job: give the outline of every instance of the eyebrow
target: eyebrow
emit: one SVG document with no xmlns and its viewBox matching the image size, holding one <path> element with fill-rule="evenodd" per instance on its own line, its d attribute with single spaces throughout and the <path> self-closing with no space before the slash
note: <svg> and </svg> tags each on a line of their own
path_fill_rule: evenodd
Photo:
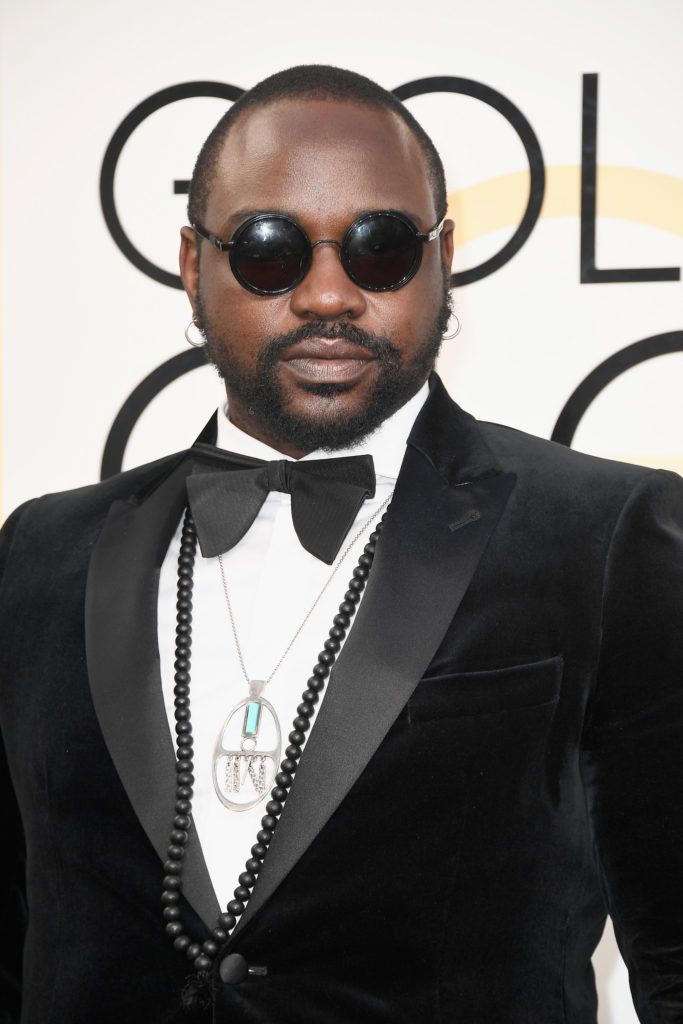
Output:
<svg viewBox="0 0 683 1024">
<path fill-rule="evenodd" d="M 296 221 L 296 217 L 293 212 L 288 210 L 265 207 L 266 208 L 250 209 L 245 208 L 235 211 L 227 217 L 225 221 L 223 222 L 226 228 L 237 227 L 242 223 L 251 218 L 257 216 L 269 215 L 274 216 L 285 216 Z"/>
<path fill-rule="evenodd" d="M 235 211 L 222 222 L 223 228 L 222 234 L 231 233 L 243 223 L 253 217 L 260 216 L 285 216 L 300 225 L 300 218 L 293 210 L 266 207 L 258 209 L 243 208 Z M 420 229 L 420 222 L 422 218 L 415 212 L 399 207 L 392 207 L 386 206 L 363 209 L 355 211 L 350 220 L 349 225 L 358 219 L 369 214 L 384 211 L 398 212 L 409 218 Z M 430 224 L 422 229 L 426 231 L 431 229 L 434 225 Z"/>
</svg>

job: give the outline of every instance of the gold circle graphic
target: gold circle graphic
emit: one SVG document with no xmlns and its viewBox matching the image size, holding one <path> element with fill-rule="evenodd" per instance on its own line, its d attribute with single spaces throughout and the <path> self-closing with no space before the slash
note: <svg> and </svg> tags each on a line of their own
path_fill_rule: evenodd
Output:
<svg viewBox="0 0 683 1024">
<path fill-rule="evenodd" d="M 633 222 L 683 236 L 683 178 L 643 169 L 602 164 L 598 169 L 597 216 Z M 515 226 L 523 215 L 528 196 L 530 175 L 527 169 L 494 177 L 449 194 L 448 213 L 456 222 L 456 245 L 462 246 L 491 232 Z M 579 217 L 581 200 L 581 170 L 579 166 L 559 165 L 546 168 L 546 189 L 540 217 L 546 219 Z"/>
</svg>

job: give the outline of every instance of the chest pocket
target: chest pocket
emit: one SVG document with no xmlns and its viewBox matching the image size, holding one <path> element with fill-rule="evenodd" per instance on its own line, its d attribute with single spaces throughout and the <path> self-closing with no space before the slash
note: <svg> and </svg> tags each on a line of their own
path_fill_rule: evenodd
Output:
<svg viewBox="0 0 683 1024">
<path fill-rule="evenodd" d="M 413 721 L 494 713 L 502 711 L 510 711 L 554 703 L 559 699 L 563 665 L 563 655 L 513 666 L 424 677 L 418 684 L 407 704 L 405 711 Z"/>
</svg>

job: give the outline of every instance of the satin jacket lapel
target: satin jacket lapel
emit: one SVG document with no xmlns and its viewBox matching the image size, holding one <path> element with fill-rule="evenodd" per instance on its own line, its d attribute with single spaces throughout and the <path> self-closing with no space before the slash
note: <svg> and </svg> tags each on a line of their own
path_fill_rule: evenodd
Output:
<svg viewBox="0 0 683 1024">
<path fill-rule="evenodd" d="M 89 680 L 94 706 L 109 752 L 133 807 L 160 858 L 165 859 L 175 797 L 175 756 L 162 697 L 157 630 L 157 608 L 159 573 L 169 543 L 178 524 L 185 501 L 184 481 L 190 464 L 181 456 L 168 476 L 146 498 L 114 502 L 91 557 L 86 596 L 86 648 Z M 187 900 L 210 927 L 214 927 L 219 908 L 197 838 L 193 830 L 187 848 L 182 884 Z M 200 436 L 202 440 L 210 440 L 210 422 Z"/>
<path fill-rule="evenodd" d="M 474 419 L 455 406 L 435 374 L 430 381 L 431 393 L 413 428 L 364 598 L 329 680 L 328 690 L 308 739 L 296 778 L 250 901 L 231 938 L 235 937 L 261 908 L 326 823 L 372 757 L 426 669 L 455 614 L 515 484 L 516 475 L 502 472 L 485 444 Z"/>
</svg>

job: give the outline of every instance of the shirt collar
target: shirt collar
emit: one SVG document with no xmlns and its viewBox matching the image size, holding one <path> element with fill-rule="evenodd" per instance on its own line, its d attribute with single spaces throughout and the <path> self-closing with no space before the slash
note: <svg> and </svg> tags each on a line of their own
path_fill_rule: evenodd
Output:
<svg viewBox="0 0 683 1024">
<path fill-rule="evenodd" d="M 317 450 L 306 456 L 301 460 L 368 454 L 373 457 L 376 475 L 395 480 L 398 476 L 407 440 L 416 417 L 430 392 L 426 381 L 418 392 L 391 416 L 382 423 L 379 428 L 357 445 L 329 452 Z M 217 410 L 217 447 L 243 455 L 263 460 L 292 459 L 244 432 L 230 421 L 226 403 Z"/>
</svg>

